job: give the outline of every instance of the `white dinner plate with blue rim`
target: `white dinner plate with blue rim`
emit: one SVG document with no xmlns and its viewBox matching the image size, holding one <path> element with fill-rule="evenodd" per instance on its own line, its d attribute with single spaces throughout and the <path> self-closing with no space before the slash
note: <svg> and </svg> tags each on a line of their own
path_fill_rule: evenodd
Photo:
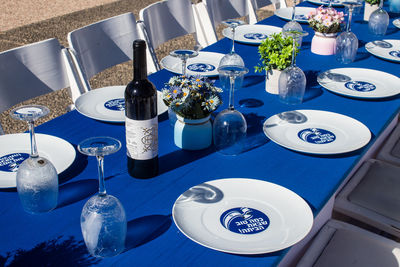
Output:
<svg viewBox="0 0 400 267">
<path fill-rule="evenodd" d="M 308 204 L 302 198 L 292 191 L 276 184 L 260 180 L 243 178 L 230 178 L 210 181 L 194 186 L 179 196 L 174 205 L 172 211 L 173 220 L 180 231 L 193 241 L 208 248 L 229 253 L 242 254 L 259 254 L 277 251 L 292 246 L 304 238 L 309 232 L 313 224 L 313 214 Z"/>
<path fill-rule="evenodd" d="M 398 28 L 400 28 L 400 18 L 397 19 L 396 19 L 393 21 L 393 25 L 397 27 Z"/>
<path fill-rule="evenodd" d="M 371 134 L 368 128 L 360 122 L 350 117 L 340 114 L 332 112 L 317 110 L 296 110 L 294 111 L 289 111 L 277 114 L 269 118 L 264 122 L 263 129 L 266 136 L 272 141 L 286 148 L 301 152 L 313 154 L 321 154 L 325 155 L 347 153 L 364 147 L 371 140 Z"/>
<path fill-rule="evenodd" d="M 16 173 L 20 164 L 29 157 L 30 151 L 30 138 L 29 133 L 20 133 L 18 134 L 8 134 L 0 136 L 0 145 L 1 149 L 0 156 L 0 188 L 12 188 L 16 187 Z M 63 139 L 54 136 L 37 133 L 35 135 L 36 138 L 38 151 L 39 155 L 49 160 L 53 164 L 56 169 L 58 174 L 67 169 L 73 162 L 75 160 L 76 152 L 73 146 L 68 142 Z"/>
<path fill-rule="evenodd" d="M 330 1 L 332 6 L 343 6 L 343 2 L 349 1 L 347 0 L 307 0 L 308 2 L 321 6 L 319 5 L 324 5 L 329 6 L 330 3 Z M 297 7 L 296 8 L 297 10 Z"/>
<path fill-rule="evenodd" d="M 392 61 L 396 62 L 400 62 L 400 40 L 390 40 L 387 39 L 383 40 L 379 40 L 368 42 L 365 46 L 366 50 L 370 53 L 378 57 Z"/>
<path fill-rule="evenodd" d="M 125 122 L 125 105 L 124 94 L 126 86 L 110 86 L 92 90 L 80 96 L 75 102 L 75 107 L 77 111 L 83 115 L 93 119 L 109 122 L 118 122 L 120 123 Z M 158 91 L 157 99 L 158 105 L 158 113 L 159 115 L 167 111 L 168 107 L 164 103 L 162 99 L 162 94 Z"/>
<path fill-rule="evenodd" d="M 224 54 L 214 52 L 210 52 L 200 51 L 196 57 L 190 58 L 187 60 L 186 69 L 186 74 L 191 75 L 214 76 L 219 76 L 218 69 L 219 63 L 222 58 Z M 165 57 L 160 61 L 161 66 L 171 72 L 178 74 L 182 74 L 182 62 L 179 58 L 169 55 Z"/>
<path fill-rule="evenodd" d="M 282 31 L 282 28 L 274 26 L 266 25 L 260 25 L 241 25 L 236 28 L 235 33 L 235 41 L 248 44 L 260 44 L 264 40 L 274 33 L 278 33 Z M 222 33 L 226 38 L 232 39 L 232 32 L 230 28 L 225 28 Z"/>
<path fill-rule="evenodd" d="M 394 75 L 384 72 L 376 70 L 363 68 L 336 68 L 338 69 L 333 69 L 320 73 L 317 78 L 319 84 L 328 90 L 338 94 L 356 98 L 365 98 L 370 99 L 390 97 L 400 93 L 400 78 Z"/>
<path fill-rule="evenodd" d="M 315 10 L 315 8 L 307 7 L 298 7 L 296 6 L 295 12 L 296 12 L 295 16 L 295 20 L 298 22 L 303 23 L 308 23 L 308 19 L 307 16 L 310 12 Z M 292 18 L 293 9 L 292 7 L 288 7 L 286 8 L 282 8 L 278 9 L 273 13 L 277 16 L 285 20 L 291 20 Z"/>
</svg>

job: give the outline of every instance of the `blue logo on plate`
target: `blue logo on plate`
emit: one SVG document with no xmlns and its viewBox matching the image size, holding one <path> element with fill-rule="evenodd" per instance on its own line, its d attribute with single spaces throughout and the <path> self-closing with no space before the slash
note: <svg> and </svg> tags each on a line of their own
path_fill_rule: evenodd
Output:
<svg viewBox="0 0 400 267">
<path fill-rule="evenodd" d="M 15 172 L 17 171 L 19 166 L 25 159 L 29 158 L 29 154 L 25 153 L 14 153 L 12 154 L 5 155 L 1 157 L 0 158 L 0 171 L 9 172 Z"/>
<path fill-rule="evenodd" d="M 244 38 L 248 39 L 257 40 L 262 40 L 267 38 L 268 36 L 266 34 L 258 33 L 246 33 L 248 34 L 244 34 Z"/>
<path fill-rule="evenodd" d="M 309 143 L 318 144 L 326 144 L 335 141 L 336 137 L 333 133 L 327 130 L 316 128 L 309 128 L 301 130 L 298 134 L 298 137 L 302 140 Z"/>
<path fill-rule="evenodd" d="M 390 55 L 394 57 L 400 58 L 400 50 L 396 50 L 398 51 L 393 51 L 389 52 Z"/>
<path fill-rule="evenodd" d="M 328 0 L 321 0 L 321 2 L 329 4 L 331 2 L 332 3 L 336 3 L 334 4 L 339 3 L 341 2 L 338 0 L 330 0 L 332 1 Z"/>
<path fill-rule="evenodd" d="M 213 65 L 205 63 L 195 63 L 187 66 L 187 69 L 191 70 L 189 71 L 200 72 L 208 72 L 212 71 L 216 69 Z"/>
<path fill-rule="evenodd" d="M 375 85 L 368 82 L 358 81 L 353 81 L 345 83 L 345 87 L 351 90 L 363 92 L 367 92 L 372 91 L 376 89 L 376 87 Z"/>
<path fill-rule="evenodd" d="M 301 15 L 295 15 L 295 19 L 298 20 L 308 20 L 307 16 L 303 14 L 299 14 Z"/>
<path fill-rule="evenodd" d="M 236 208 L 230 209 L 226 211 L 221 215 L 220 220 L 221 224 L 227 229 L 235 233 L 242 234 L 255 234 L 261 232 L 265 230 L 269 227 L 270 221 L 268 217 L 263 213 L 255 209 L 250 208 L 246 207 Z"/>
<path fill-rule="evenodd" d="M 112 110 L 119 111 L 124 111 L 125 109 L 125 100 L 122 98 L 118 98 L 120 99 L 113 99 L 108 101 L 104 103 L 105 108 Z"/>
</svg>

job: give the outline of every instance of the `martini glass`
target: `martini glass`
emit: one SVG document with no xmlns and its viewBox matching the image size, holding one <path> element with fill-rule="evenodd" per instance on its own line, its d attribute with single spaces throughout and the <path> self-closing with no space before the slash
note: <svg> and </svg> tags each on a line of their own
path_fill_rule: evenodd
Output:
<svg viewBox="0 0 400 267">
<path fill-rule="evenodd" d="M 296 0 L 294 0 L 293 8 L 292 17 L 291 21 L 288 22 L 283 26 L 282 31 L 283 33 L 293 31 L 303 31 L 302 27 L 295 19 L 295 14 Z M 302 41 L 302 37 L 298 37 L 296 40 L 299 45 L 299 47 L 301 47 Z"/>
<path fill-rule="evenodd" d="M 351 30 L 351 25 L 352 15 L 355 8 L 362 5 L 360 2 L 342 2 L 347 7 L 349 12 L 347 25 L 346 26 L 346 31 L 341 33 L 336 40 L 336 59 L 341 63 L 347 64 L 352 62 L 355 60 L 358 48 L 358 39 L 355 34 Z"/>
<path fill-rule="evenodd" d="M 18 168 L 16 178 L 17 191 L 22 205 L 25 211 L 32 214 L 37 214 L 50 211 L 57 206 L 58 194 L 58 175 L 56 170 L 52 163 L 46 158 L 39 156 L 37 148 L 34 127 L 35 121 L 40 118 L 47 115 L 50 111 L 47 107 L 39 105 L 28 105 L 13 109 L 11 112 L 11 117 L 15 119 L 26 121 L 28 124 L 30 136 L 30 153 L 29 158 L 22 162 Z"/>
<path fill-rule="evenodd" d="M 82 153 L 89 156 L 94 156 L 97 158 L 98 166 L 99 190 L 98 194 L 90 198 L 85 204 L 81 213 L 81 229 L 85 243 L 91 255 L 97 257 L 111 257 L 117 255 L 124 250 L 127 227 L 126 215 L 123 207 L 119 200 L 115 197 L 106 193 L 104 177 L 104 157 L 118 151 L 122 144 L 116 139 L 109 137 L 93 137 L 83 140 L 78 146 L 78 150 Z"/>
<path fill-rule="evenodd" d="M 383 6 L 383 0 L 381 0 L 378 9 L 371 13 L 368 24 L 369 32 L 377 36 L 383 36 L 387 33 L 386 32 L 389 22 L 389 16 L 387 12 L 382 8 Z"/>
<path fill-rule="evenodd" d="M 247 124 L 243 115 L 234 108 L 234 93 L 236 84 L 235 81 L 239 76 L 244 76 L 248 71 L 248 69 L 242 66 L 232 65 L 226 65 L 219 68 L 218 71 L 224 73 L 228 76 L 230 81 L 229 102 L 228 108 L 220 112 L 216 117 L 213 124 L 213 140 L 217 151 L 223 154 L 230 155 L 238 155 L 244 150 L 244 142 L 247 130 Z"/>
<path fill-rule="evenodd" d="M 181 59 L 181 65 L 182 67 L 181 72 L 184 77 L 186 74 L 186 67 L 187 61 L 190 57 L 191 58 L 198 56 L 198 52 L 193 50 L 187 50 L 184 49 L 180 50 L 175 50 L 171 52 L 170 53 L 171 56 Z"/>
<path fill-rule="evenodd" d="M 279 98 L 283 103 L 295 105 L 296 104 L 301 104 L 304 96 L 306 84 L 306 78 L 304 72 L 300 68 L 295 65 L 295 61 L 296 39 L 301 38 L 308 35 L 308 33 L 304 31 L 292 31 L 290 32 L 285 32 L 284 35 L 287 36 L 291 36 L 293 41 L 292 57 L 291 66 L 283 70 L 279 78 Z"/>
</svg>

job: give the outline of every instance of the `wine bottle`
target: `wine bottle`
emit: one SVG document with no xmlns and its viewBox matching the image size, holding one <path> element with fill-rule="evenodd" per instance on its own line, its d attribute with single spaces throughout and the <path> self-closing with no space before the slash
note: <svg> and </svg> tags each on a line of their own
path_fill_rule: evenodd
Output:
<svg viewBox="0 0 400 267">
<path fill-rule="evenodd" d="M 133 43 L 133 72 L 134 76 L 132 81 L 128 84 L 125 90 L 125 119 L 127 158 L 128 173 L 135 178 L 150 178 L 158 175 L 158 129 L 157 106 L 157 91 L 154 85 L 147 79 L 146 52 L 146 45 L 144 40 L 135 40 Z"/>
</svg>

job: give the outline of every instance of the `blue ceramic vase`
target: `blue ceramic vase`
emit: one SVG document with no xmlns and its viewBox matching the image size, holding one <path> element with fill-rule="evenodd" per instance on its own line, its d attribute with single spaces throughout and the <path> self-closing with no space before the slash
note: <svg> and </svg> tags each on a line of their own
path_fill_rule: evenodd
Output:
<svg viewBox="0 0 400 267">
<path fill-rule="evenodd" d="M 204 149 L 210 146 L 212 142 L 212 126 L 210 120 L 210 116 L 200 119 L 195 120 L 189 119 L 184 118 L 176 114 L 177 118 L 174 128 L 174 139 L 175 145 L 182 149 L 189 150 L 199 150 Z"/>
</svg>

